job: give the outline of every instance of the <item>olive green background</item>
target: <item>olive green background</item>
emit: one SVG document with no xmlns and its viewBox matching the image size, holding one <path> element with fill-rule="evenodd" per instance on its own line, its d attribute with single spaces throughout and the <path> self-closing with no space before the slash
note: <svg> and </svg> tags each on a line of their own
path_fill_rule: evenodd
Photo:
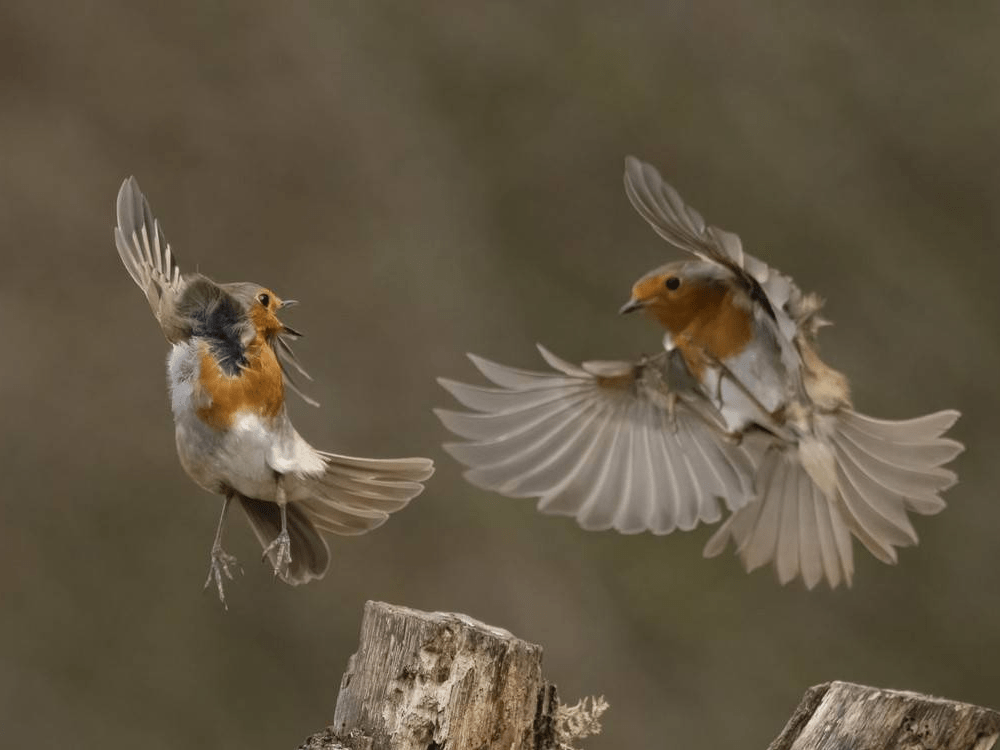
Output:
<svg viewBox="0 0 1000 750">
<path fill-rule="evenodd" d="M 807 686 L 835 678 L 1000 706 L 1000 607 L 998 437 L 1000 14 L 993 3 L 906 3 L 893 11 L 864 4 L 592 3 L 51 3 L 9 0 L 0 6 L 0 313 L 3 322 L 0 583 L 0 733 L 6 746 L 291 748 L 329 721 L 366 598 L 469 614 L 544 645 L 546 673 L 567 700 L 602 692 L 610 702 L 603 733 L 585 748 L 763 748 L 779 731 Z M 950 406 L 965 412 L 953 434 L 968 445 L 944 514 L 915 520 L 923 541 L 889 568 L 856 546 L 857 576 L 852 590 L 780 588 L 771 569 L 747 576 L 731 554 L 706 562 L 699 554 L 710 529 L 662 537 L 584 533 L 572 522 L 467 486 L 440 444 L 447 436 L 429 409 L 452 404 L 434 377 L 475 378 L 466 350 L 517 366 L 537 367 L 536 340 L 571 360 L 626 357 L 657 349 L 660 334 L 648 321 L 615 315 L 635 277 L 677 255 L 628 206 L 620 182 L 628 152 L 652 162 L 711 222 L 740 233 L 748 249 L 829 299 L 823 354 L 852 378 L 857 407 L 875 416 L 902 418 Z M 112 233 L 115 191 L 130 172 L 136 174 L 184 267 L 224 281 L 253 280 L 304 303 L 286 318 L 308 335 L 297 347 L 323 408 L 290 403 L 297 428 L 320 448 L 364 455 L 430 454 L 440 466 L 424 495 L 369 537 L 332 540 L 332 569 L 324 580 L 295 590 L 273 580 L 243 519 L 233 514 L 226 538 L 247 574 L 229 588 L 230 612 L 201 589 L 220 501 L 188 481 L 176 459 L 164 382 L 165 341 L 114 251 Z"/>
</svg>

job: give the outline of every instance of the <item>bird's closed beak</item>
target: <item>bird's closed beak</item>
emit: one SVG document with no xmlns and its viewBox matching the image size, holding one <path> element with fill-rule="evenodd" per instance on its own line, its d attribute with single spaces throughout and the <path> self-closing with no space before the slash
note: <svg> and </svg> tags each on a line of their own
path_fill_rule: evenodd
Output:
<svg viewBox="0 0 1000 750">
<path fill-rule="evenodd" d="M 644 306 L 644 302 L 633 296 L 619 310 L 619 314 L 624 314 L 632 312 Z"/>
<path fill-rule="evenodd" d="M 282 300 L 281 309 L 292 307 L 299 304 L 298 300 L 291 299 L 287 300 Z"/>
</svg>

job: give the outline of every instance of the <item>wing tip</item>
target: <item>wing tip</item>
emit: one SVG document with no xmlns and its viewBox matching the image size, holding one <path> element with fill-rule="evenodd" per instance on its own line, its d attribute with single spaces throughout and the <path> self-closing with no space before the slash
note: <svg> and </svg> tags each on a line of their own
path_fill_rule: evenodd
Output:
<svg viewBox="0 0 1000 750">
<path fill-rule="evenodd" d="M 449 378 L 441 377 L 436 378 L 437 383 L 456 399 L 460 400 L 455 391 L 460 391 L 468 385 Z"/>
</svg>

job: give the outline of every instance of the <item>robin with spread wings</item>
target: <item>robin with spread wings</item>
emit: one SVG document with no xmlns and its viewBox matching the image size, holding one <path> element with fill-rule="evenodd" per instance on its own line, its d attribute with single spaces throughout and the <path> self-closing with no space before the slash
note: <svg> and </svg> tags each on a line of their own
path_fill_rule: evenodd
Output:
<svg viewBox="0 0 1000 750">
<path fill-rule="evenodd" d="M 852 534 L 880 561 L 895 563 L 896 548 L 918 542 L 907 512 L 934 514 L 945 507 L 939 494 L 957 481 L 954 473 L 942 467 L 963 450 L 960 443 L 942 436 L 960 415 L 951 409 L 904 421 L 879 420 L 854 412 L 846 378 L 820 360 L 815 346 L 821 301 L 800 291 L 791 279 L 744 252 L 738 236 L 707 224 L 649 164 L 626 158 L 625 190 L 633 206 L 661 237 L 690 256 L 658 268 L 637 280 L 621 312 L 642 311 L 665 329 L 661 353 L 632 362 L 586 362 L 577 367 L 538 347 L 554 373 L 514 369 L 471 355 L 472 362 L 496 387 L 479 387 L 442 379 L 441 384 L 471 412 L 436 411 L 447 428 L 467 441 L 444 446 L 465 466 L 469 482 L 511 497 L 537 497 L 541 512 L 574 516 L 584 529 L 663 534 L 721 520 L 723 506 L 731 513 L 705 547 L 705 555 L 717 555 L 731 539 L 748 572 L 773 560 L 782 584 L 800 576 L 810 589 L 825 577 L 831 587 L 851 583 L 853 572 Z"/>
</svg>

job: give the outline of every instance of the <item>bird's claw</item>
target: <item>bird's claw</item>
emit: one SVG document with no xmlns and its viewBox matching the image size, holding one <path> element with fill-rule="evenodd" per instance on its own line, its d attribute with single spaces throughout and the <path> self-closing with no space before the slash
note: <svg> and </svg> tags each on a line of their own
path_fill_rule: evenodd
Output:
<svg viewBox="0 0 1000 750">
<path fill-rule="evenodd" d="M 264 550 L 262 556 L 262 561 L 267 558 L 272 551 L 275 551 L 275 557 L 273 561 L 274 575 L 284 578 L 287 576 L 288 568 L 292 560 L 290 552 L 291 542 L 287 530 L 283 530 Z"/>
<path fill-rule="evenodd" d="M 676 435 L 678 431 L 676 412 L 676 407 L 679 397 L 674 391 L 667 394 L 667 403 L 668 423 L 673 434 Z"/>
<path fill-rule="evenodd" d="M 234 580 L 233 569 L 238 569 L 242 575 L 243 571 L 236 557 L 225 552 L 219 544 L 212 548 L 209 572 L 203 588 L 207 589 L 214 580 L 217 588 L 219 598 L 225 609 L 228 610 L 224 594 L 223 575 L 230 580 Z"/>
</svg>

